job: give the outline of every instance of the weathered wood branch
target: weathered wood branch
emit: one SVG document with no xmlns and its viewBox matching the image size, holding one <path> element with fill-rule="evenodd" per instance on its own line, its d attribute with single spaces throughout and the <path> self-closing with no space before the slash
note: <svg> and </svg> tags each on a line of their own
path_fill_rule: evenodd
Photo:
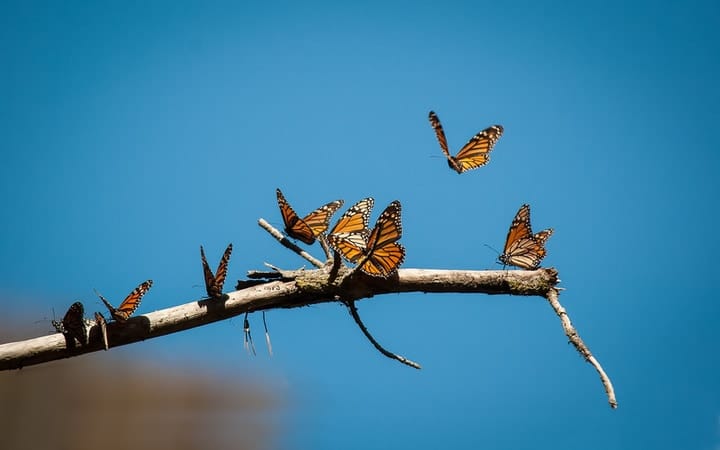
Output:
<svg viewBox="0 0 720 450">
<path fill-rule="evenodd" d="M 527 295 L 541 295 L 554 285 L 555 271 L 551 269 L 542 269 L 535 271 L 464 271 L 440 270 L 401 269 L 396 276 L 388 279 L 377 279 L 358 274 L 345 278 L 341 276 L 349 270 L 343 267 L 332 281 L 327 269 L 305 270 L 282 272 L 283 280 L 265 282 L 255 281 L 256 285 L 228 293 L 224 300 L 204 299 L 132 317 L 124 324 L 113 322 L 106 324 L 110 347 L 116 347 L 181 331 L 237 316 L 249 312 L 281 308 L 292 308 L 327 302 L 335 302 L 339 298 L 346 301 L 369 298 L 379 294 L 405 292 L 454 292 Z M 0 370 L 14 369 L 105 349 L 97 326 L 90 329 L 90 345 L 68 348 L 65 337 L 60 333 L 0 345 Z M 248 281 L 239 281 L 241 286 Z"/>
<path fill-rule="evenodd" d="M 116 347 L 189 329 L 251 312 L 282 308 L 294 308 L 320 303 L 341 301 L 346 303 L 389 293 L 413 292 L 436 293 L 481 293 L 495 295 L 543 296 L 547 299 L 561 319 L 563 327 L 570 340 L 584 357 L 599 373 L 612 407 L 617 405 L 610 380 L 580 338 L 559 302 L 557 294 L 557 270 L 550 268 L 542 268 L 534 271 L 518 270 L 465 271 L 459 270 L 400 269 L 397 274 L 387 279 L 370 277 L 342 266 L 327 264 L 322 269 L 269 272 L 265 274 L 274 281 L 261 280 L 263 272 L 250 273 L 252 280 L 240 280 L 236 291 L 225 294 L 224 299 L 203 299 L 133 317 L 125 323 L 110 322 L 106 325 L 110 347 Z M 93 352 L 105 349 L 99 327 L 94 325 L 90 330 L 89 345 L 81 346 L 59 333 L 0 345 L 0 370 L 9 370 Z"/>
<path fill-rule="evenodd" d="M 564 331 L 570 342 L 584 358 L 589 363 L 595 368 L 599 375 L 602 383 L 605 389 L 610 407 L 614 409 L 618 407 L 612 383 L 600 364 L 587 347 L 572 324 L 566 311 L 559 301 L 559 292 L 557 288 L 552 288 L 545 296 L 549 303 L 560 319 Z"/>
</svg>

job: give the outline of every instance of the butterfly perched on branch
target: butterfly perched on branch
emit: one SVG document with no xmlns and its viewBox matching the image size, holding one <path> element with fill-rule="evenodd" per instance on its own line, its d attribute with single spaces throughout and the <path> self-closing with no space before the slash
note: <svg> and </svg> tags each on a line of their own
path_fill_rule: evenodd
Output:
<svg viewBox="0 0 720 450">
<path fill-rule="evenodd" d="M 139 305 L 143 296 L 149 290 L 153 283 L 153 280 L 148 280 L 142 283 L 129 294 L 117 308 L 113 307 L 103 296 L 96 291 L 96 293 L 106 306 L 110 313 L 112 318 L 119 322 L 125 322 L 132 315 Z"/>
<path fill-rule="evenodd" d="M 328 244 L 350 262 L 357 264 L 357 268 L 368 275 L 386 278 L 396 271 L 405 259 L 405 248 L 396 242 L 402 237 L 401 210 L 401 205 L 399 201 L 393 201 L 380 215 L 374 227 L 369 233 L 361 232 L 357 234 L 344 232 L 343 228 L 328 236 Z"/>
<path fill-rule="evenodd" d="M 200 252 L 204 275 L 206 289 L 207 293 L 210 298 L 221 298 L 223 294 L 222 292 L 227 273 L 229 260 L 233 248 L 231 242 L 226 249 L 220 261 L 216 272 L 214 274 L 208 265 L 202 245 L 200 247 Z"/>
<path fill-rule="evenodd" d="M 53 320 L 51 321 L 56 331 L 78 341 L 82 345 L 86 345 L 88 342 L 88 334 L 84 319 L 84 305 L 79 301 L 72 304 L 67 311 L 63 318 L 60 322 Z"/>
<path fill-rule="evenodd" d="M 108 350 L 109 346 L 108 343 L 107 328 L 107 324 L 105 319 L 103 315 L 99 312 L 95 312 L 94 314 L 96 326 L 98 326 L 100 331 L 104 346 L 105 350 Z"/>
<path fill-rule="evenodd" d="M 447 140 L 438 116 L 432 111 L 429 112 L 429 120 L 435 132 L 441 148 L 447 159 L 448 166 L 459 174 L 469 170 L 484 166 L 489 160 L 489 155 L 495 144 L 502 135 L 504 130 L 501 125 L 493 125 L 481 131 L 474 136 L 458 151 L 457 155 L 452 156 L 449 151 Z"/>
<path fill-rule="evenodd" d="M 300 218 L 287 201 L 280 189 L 276 189 L 277 201 L 284 223 L 285 231 L 288 236 L 301 241 L 309 245 L 313 244 L 318 236 L 326 231 L 332 216 L 343 204 L 344 200 L 337 200 L 324 205 L 309 214 L 303 218 Z"/>
<path fill-rule="evenodd" d="M 508 232 L 503 252 L 499 257 L 500 262 L 504 265 L 510 265 L 530 270 L 538 268 L 541 261 L 546 255 L 545 243 L 553 233 L 553 228 L 546 229 L 534 234 L 532 232 L 530 220 L 530 206 L 524 203 L 518 211 L 513 220 Z"/>
</svg>

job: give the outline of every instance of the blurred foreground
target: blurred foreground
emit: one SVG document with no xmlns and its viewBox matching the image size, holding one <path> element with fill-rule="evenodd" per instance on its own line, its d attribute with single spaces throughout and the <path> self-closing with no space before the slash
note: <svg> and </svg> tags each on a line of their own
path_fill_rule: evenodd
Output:
<svg viewBox="0 0 720 450">
<path fill-rule="evenodd" d="M 281 405 L 268 386 L 232 379 L 224 379 L 195 371 L 151 366 L 145 361 L 100 361 L 100 355 L 86 355 L 9 372 L 0 372 L 0 448 L 5 450 L 26 449 L 146 449 L 267 449 L 275 446 L 277 432 L 274 418 Z M 15 340 L 4 332 L 0 342 Z"/>
</svg>

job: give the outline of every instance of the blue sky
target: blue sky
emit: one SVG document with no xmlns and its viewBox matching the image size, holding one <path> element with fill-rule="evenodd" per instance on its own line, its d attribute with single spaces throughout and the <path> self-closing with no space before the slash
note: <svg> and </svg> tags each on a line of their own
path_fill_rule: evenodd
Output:
<svg viewBox="0 0 720 450">
<path fill-rule="evenodd" d="M 534 228 L 555 227 L 544 264 L 559 269 L 564 303 L 580 333 L 615 382 L 620 408 L 610 411 L 595 373 L 567 343 L 556 317 L 543 299 L 472 295 L 387 295 L 358 304 L 365 322 L 381 343 L 424 365 L 418 372 L 380 356 L 361 335 L 342 306 L 330 304 L 268 314 L 276 356 L 248 358 L 242 350 L 242 321 L 237 319 L 109 352 L 164 362 L 170 366 L 201 365 L 219 373 L 269 379 L 288 400 L 277 445 L 287 449 L 384 448 L 654 448 L 720 449 L 720 365 L 717 355 L 719 305 L 712 289 L 719 243 L 712 235 L 717 221 L 718 123 L 720 116 L 718 7 L 711 3 L 461 3 L 229 3 L 73 4 L 7 2 L 0 6 L 0 149 L 0 195 L 5 211 L 0 227 L 0 298 L 7 312 L 1 320 L 25 323 L 28 337 L 47 333 L 47 325 L 31 323 L 82 298 L 88 311 L 99 310 L 92 288 L 117 301 L 147 277 L 156 281 L 139 310 L 144 313 L 204 296 L 198 249 L 203 243 L 213 266 L 229 241 L 235 245 L 229 278 L 236 279 L 267 262 L 289 269 L 305 263 L 278 245 L 255 224 L 259 217 L 281 224 L 274 197 L 278 186 L 300 214 L 340 197 L 349 205 L 366 195 L 376 198 L 375 217 L 392 199 L 402 201 L 406 267 L 494 269 L 496 255 L 483 244 L 501 248 L 511 219 L 521 203 L 531 203 Z M 506 127 L 487 166 L 459 176 L 447 168 L 426 117 L 430 108 L 438 112 L 453 150 L 489 124 Z M 252 317 L 256 342 L 261 345 L 261 318 Z"/>
</svg>

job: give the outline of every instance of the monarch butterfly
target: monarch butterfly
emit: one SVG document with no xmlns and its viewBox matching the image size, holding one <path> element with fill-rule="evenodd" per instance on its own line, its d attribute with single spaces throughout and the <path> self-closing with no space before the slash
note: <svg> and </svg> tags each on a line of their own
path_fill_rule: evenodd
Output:
<svg viewBox="0 0 720 450">
<path fill-rule="evenodd" d="M 327 230 L 329 222 L 332 216 L 343 204 L 344 200 L 337 200 L 326 204 L 317 209 L 301 219 L 289 204 L 282 193 L 280 189 L 276 189 L 277 199 L 278 204 L 284 223 L 286 233 L 291 237 L 299 240 L 309 245 L 313 244 L 316 237 Z"/>
<path fill-rule="evenodd" d="M 360 200 L 349 208 L 340 218 L 328 235 L 328 242 L 332 247 L 332 242 L 347 242 L 355 246 L 364 247 L 369 235 L 368 226 L 370 213 L 374 205 L 374 199 L 370 197 Z"/>
<path fill-rule="evenodd" d="M 57 332 L 62 333 L 68 336 L 72 339 L 77 339 L 81 345 L 86 345 L 88 341 L 87 329 L 84 320 L 84 307 L 82 303 L 78 301 L 71 305 L 64 316 L 61 322 L 53 320 L 51 321 Z"/>
<path fill-rule="evenodd" d="M 503 253 L 499 257 L 500 262 L 506 265 L 511 265 L 530 270 L 537 268 L 542 260 L 546 255 L 545 243 L 553 233 L 553 228 L 546 229 L 533 235 L 530 222 L 530 206 L 524 203 L 518 211 L 509 229 Z"/>
<path fill-rule="evenodd" d="M 357 264 L 357 268 L 368 275 L 386 278 L 398 269 L 404 260 L 405 254 L 405 248 L 396 242 L 402 236 L 401 213 L 401 205 L 399 201 L 393 201 L 381 214 L 374 227 L 366 239 L 359 245 L 354 240 L 331 234 L 328 238 L 329 244 L 347 260 Z"/>
<path fill-rule="evenodd" d="M 96 290 L 96 293 L 106 306 L 110 312 L 112 318 L 119 322 L 125 322 L 132 315 L 139 305 L 142 297 L 149 290 L 153 283 L 153 280 L 147 280 L 141 284 L 130 293 L 116 309 L 101 295 Z"/>
<path fill-rule="evenodd" d="M 222 292 L 227 272 L 230 256 L 232 252 L 232 242 L 226 249 L 221 259 L 215 274 L 213 274 L 207 262 L 202 245 L 200 247 L 200 251 L 207 293 L 210 298 L 219 298 L 223 296 Z"/>
<path fill-rule="evenodd" d="M 104 345 L 105 350 L 108 350 L 109 346 L 108 347 L 107 328 L 107 324 L 105 319 L 103 315 L 99 312 L 95 312 L 94 314 L 96 325 L 100 327 L 100 330 Z"/>
<path fill-rule="evenodd" d="M 433 111 L 429 112 L 429 120 L 435 132 L 441 148 L 447 159 L 448 166 L 459 174 L 469 170 L 477 168 L 486 164 L 489 160 L 489 154 L 497 141 L 502 135 L 504 130 L 501 125 L 493 125 L 481 131 L 471 138 L 459 151 L 455 157 L 450 155 L 447 141 L 442 126 L 438 117 Z"/>
</svg>

